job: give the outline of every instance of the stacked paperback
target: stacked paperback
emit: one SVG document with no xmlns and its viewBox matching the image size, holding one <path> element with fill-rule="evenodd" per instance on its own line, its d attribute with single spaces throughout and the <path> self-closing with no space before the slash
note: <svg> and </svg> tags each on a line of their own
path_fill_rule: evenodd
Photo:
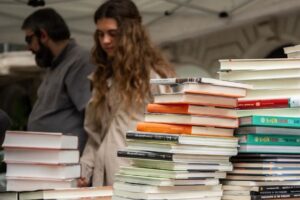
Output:
<svg viewBox="0 0 300 200">
<path fill-rule="evenodd" d="M 239 155 L 231 159 L 234 167 L 233 172 L 229 172 L 223 187 L 224 191 L 223 199 L 229 200 L 240 199 L 300 199 L 300 101 L 300 59 L 294 58 L 290 59 L 251 59 L 229 60 L 221 60 L 221 67 L 220 78 L 224 80 L 236 81 L 253 85 L 253 90 L 249 91 L 246 97 L 239 99 L 238 107 L 239 127 L 236 131 L 236 135 L 239 139 Z"/>
<path fill-rule="evenodd" d="M 213 200 L 220 200 L 223 192 L 219 179 L 224 179 L 227 172 L 232 171 L 232 165 L 228 158 L 237 154 L 238 139 L 233 136 L 233 130 L 238 127 L 238 119 L 234 109 L 237 105 L 237 98 L 245 97 L 248 85 L 206 78 L 176 79 L 152 79 L 151 84 L 165 84 L 171 86 L 172 92 L 156 95 L 153 104 L 148 104 L 144 122 L 138 123 L 137 130 L 126 132 L 127 148 L 119 151 L 118 156 L 131 160 L 131 165 L 121 168 L 115 177 L 113 200 L 152 199 Z"/>
<path fill-rule="evenodd" d="M 3 145 L 4 149 L 4 160 L 7 164 L 6 179 L 7 177 L 7 191 L 27 191 L 66 188 L 71 188 L 74 184 L 74 180 L 80 176 L 79 153 L 77 149 L 78 143 L 78 138 L 75 136 L 68 136 L 61 133 L 39 132 L 11 131 L 7 131 Z"/>
</svg>

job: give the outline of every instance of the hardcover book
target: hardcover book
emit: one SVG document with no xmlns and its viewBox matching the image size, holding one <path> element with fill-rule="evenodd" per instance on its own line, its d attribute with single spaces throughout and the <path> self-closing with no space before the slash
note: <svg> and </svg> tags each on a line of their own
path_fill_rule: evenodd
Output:
<svg viewBox="0 0 300 200">
<path fill-rule="evenodd" d="M 173 134 L 182 134 L 201 135 L 222 136 L 233 136 L 233 130 L 235 129 L 209 127 L 201 126 L 184 125 L 172 124 L 152 123 L 144 122 L 139 122 L 137 125 L 137 131 L 152 132 L 157 132 Z"/>
<path fill-rule="evenodd" d="M 252 125 L 261 126 L 265 126 L 284 127 L 289 127 L 300 128 L 300 117 L 286 117 L 270 116 L 252 115 L 254 116 L 243 117 L 239 118 L 240 127 L 241 126 Z"/>
</svg>

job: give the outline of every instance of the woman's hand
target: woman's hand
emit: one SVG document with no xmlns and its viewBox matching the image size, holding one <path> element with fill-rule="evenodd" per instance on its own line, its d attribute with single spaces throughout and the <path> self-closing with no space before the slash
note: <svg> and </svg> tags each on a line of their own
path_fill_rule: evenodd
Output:
<svg viewBox="0 0 300 200">
<path fill-rule="evenodd" d="M 89 185 L 86 179 L 87 178 L 82 177 L 78 179 L 77 180 L 77 187 L 88 187 Z"/>
</svg>

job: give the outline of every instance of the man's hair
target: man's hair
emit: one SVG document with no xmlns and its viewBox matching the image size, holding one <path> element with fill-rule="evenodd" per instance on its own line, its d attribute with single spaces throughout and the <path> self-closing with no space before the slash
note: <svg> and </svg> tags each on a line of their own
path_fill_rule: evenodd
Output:
<svg viewBox="0 0 300 200">
<path fill-rule="evenodd" d="M 65 40 L 70 38 L 70 32 L 68 27 L 64 20 L 54 9 L 50 8 L 44 8 L 46 9 L 41 9 L 34 12 L 25 19 L 22 25 L 23 30 L 27 29 L 31 29 L 39 38 L 41 28 L 42 29 L 44 29 L 52 40 L 57 41 Z"/>
</svg>

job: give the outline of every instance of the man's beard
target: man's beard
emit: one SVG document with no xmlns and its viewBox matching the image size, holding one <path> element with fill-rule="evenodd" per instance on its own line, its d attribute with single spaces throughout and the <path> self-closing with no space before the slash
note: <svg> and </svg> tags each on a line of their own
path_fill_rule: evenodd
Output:
<svg viewBox="0 0 300 200">
<path fill-rule="evenodd" d="M 35 58 L 37 65 L 43 68 L 51 67 L 52 63 L 54 57 L 50 49 L 48 48 L 39 41 L 39 50 L 35 52 Z"/>
</svg>

